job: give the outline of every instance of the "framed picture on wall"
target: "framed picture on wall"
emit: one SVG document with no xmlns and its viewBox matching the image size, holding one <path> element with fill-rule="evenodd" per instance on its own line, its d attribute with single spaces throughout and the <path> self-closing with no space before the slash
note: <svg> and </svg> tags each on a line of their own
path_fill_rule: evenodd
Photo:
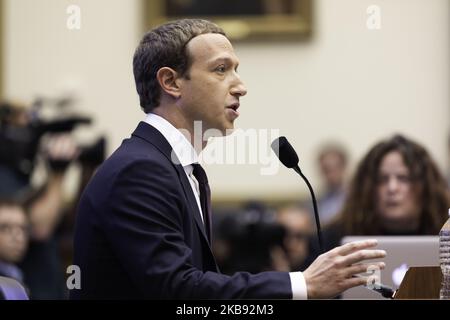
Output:
<svg viewBox="0 0 450 320">
<path fill-rule="evenodd" d="M 273 39 L 293 39 L 306 38 L 311 34 L 312 0 L 196 0 L 143 0 L 144 4 L 146 28 L 150 29 L 164 22 L 181 18 L 202 18 L 210 20 L 216 23 L 224 29 L 230 39 L 236 40 Z"/>
</svg>

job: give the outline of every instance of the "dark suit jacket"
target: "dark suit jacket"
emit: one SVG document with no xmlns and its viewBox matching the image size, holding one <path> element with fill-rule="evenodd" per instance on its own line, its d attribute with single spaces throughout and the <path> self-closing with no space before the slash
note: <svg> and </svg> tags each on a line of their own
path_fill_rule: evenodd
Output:
<svg viewBox="0 0 450 320">
<path fill-rule="evenodd" d="M 244 272 L 229 276 L 220 274 L 211 251 L 193 192 L 182 166 L 171 161 L 172 148 L 160 132 L 145 122 L 141 122 L 133 134 L 100 167 L 84 191 L 79 204 L 74 241 L 74 264 L 81 268 L 81 289 L 70 290 L 72 299 L 179 299 L 292 298 L 292 292 L 288 273 L 278 272 L 266 272 L 254 275 Z"/>
</svg>

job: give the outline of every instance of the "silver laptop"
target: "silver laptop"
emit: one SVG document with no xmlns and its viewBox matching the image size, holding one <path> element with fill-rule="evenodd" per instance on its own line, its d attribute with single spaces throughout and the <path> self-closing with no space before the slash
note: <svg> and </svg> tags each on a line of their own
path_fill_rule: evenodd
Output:
<svg viewBox="0 0 450 320">
<path fill-rule="evenodd" d="M 378 239 L 378 245 L 375 249 L 384 249 L 387 253 L 387 257 L 378 261 L 383 261 L 387 264 L 385 268 L 379 272 L 380 280 L 381 284 L 388 286 L 397 290 L 408 268 L 414 266 L 435 266 L 439 265 L 439 236 L 346 236 L 341 241 L 342 244 L 365 239 Z M 386 299 L 380 294 L 361 286 L 346 290 L 342 295 L 342 299 Z"/>
</svg>

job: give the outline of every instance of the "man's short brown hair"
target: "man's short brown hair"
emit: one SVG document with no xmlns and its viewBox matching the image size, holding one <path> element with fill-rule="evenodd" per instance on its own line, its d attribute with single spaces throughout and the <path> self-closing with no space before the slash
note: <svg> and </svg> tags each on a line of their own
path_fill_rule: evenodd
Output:
<svg viewBox="0 0 450 320">
<path fill-rule="evenodd" d="M 182 76 L 185 76 L 189 68 L 191 62 L 186 51 L 186 46 L 189 41 L 195 37 L 202 34 L 215 33 L 226 36 L 225 32 L 215 24 L 209 21 L 200 19 L 183 19 L 166 23 L 148 32 L 141 41 L 135 52 L 133 62 L 133 68 L 136 86 L 140 99 L 140 105 L 146 114 L 159 105 L 161 92 L 156 77 L 158 70 L 163 67 L 168 67 L 172 68 Z"/>
</svg>

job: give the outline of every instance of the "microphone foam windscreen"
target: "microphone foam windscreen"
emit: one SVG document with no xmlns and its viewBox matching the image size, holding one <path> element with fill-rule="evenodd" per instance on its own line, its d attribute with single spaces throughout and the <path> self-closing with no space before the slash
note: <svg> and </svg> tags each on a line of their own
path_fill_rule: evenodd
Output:
<svg viewBox="0 0 450 320">
<path fill-rule="evenodd" d="M 282 163 L 288 168 L 293 168 L 297 166 L 298 165 L 299 159 L 297 154 L 291 145 L 286 138 L 287 137 L 281 136 L 273 141 L 271 145 L 271 147 L 274 152 Z"/>
</svg>

